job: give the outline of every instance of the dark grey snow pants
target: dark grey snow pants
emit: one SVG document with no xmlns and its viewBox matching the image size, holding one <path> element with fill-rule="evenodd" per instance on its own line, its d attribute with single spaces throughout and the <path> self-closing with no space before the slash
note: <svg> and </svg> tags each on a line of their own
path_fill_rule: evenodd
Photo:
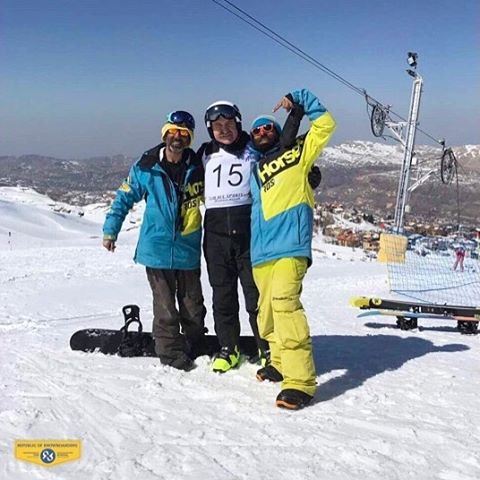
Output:
<svg viewBox="0 0 480 480">
<path fill-rule="evenodd" d="M 155 350 L 162 363 L 169 365 L 182 357 L 189 354 L 189 349 L 204 337 L 204 320 L 206 313 L 200 279 L 200 269 L 192 270 L 176 270 L 158 269 L 146 267 L 147 277 L 151 287 L 153 296 L 153 311 L 154 317 L 152 330 L 155 341 Z"/>
</svg>

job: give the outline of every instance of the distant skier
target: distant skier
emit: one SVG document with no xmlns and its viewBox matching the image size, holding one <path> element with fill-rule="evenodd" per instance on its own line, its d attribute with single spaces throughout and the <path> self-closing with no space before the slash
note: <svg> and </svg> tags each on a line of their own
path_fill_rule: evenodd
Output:
<svg viewBox="0 0 480 480">
<path fill-rule="evenodd" d="M 464 247 L 460 245 L 455 250 L 455 262 L 453 266 L 453 269 L 455 272 L 458 266 L 460 267 L 460 271 L 463 272 L 464 270 L 464 260 L 466 252 Z"/>
<path fill-rule="evenodd" d="M 145 152 L 131 168 L 128 179 L 121 185 L 104 223 L 103 247 L 114 253 L 117 238 L 127 214 L 135 203 L 145 200 L 146 206 L 134 260 L 146 267 L 147 276 L 153 293 L 153 333 L 156 351 L 162 363 L 186 371 L 194 367 L 192 350 L 198 347 L 203 342 L 205 310 L 200 280 L 201 234 L 201 214 L 199 208 L 203 193 L 203 172 L 194 151 L 188 147 L 192 144 L 195 125 L 193 117 L 187 112 L 177 111 L 170 114 L 161 131 L 162 143 Z M 178 298 L 179 308 L 175 305 Z M 180 334 L 181 327 L 185 335 Z"/>
<path fill-rule="evenodd" d="M 270 363 L 256 372 L 258 380 L 282 381 L 282 389 L 275 402 L 278 407 L 296 410 L 306 406 L 312 399 L 316 389 L 316 377 L 309 326 L 300 298 L 303 279 L 312 257 L 311 250 L 314 197 L 312 189 L 308 182 L 308 174 L 314 162 L 330 139 L 335 128 L 335 122 L 331 115 L 311 92 L 305 89 L 291 92 L 281 99 L 273 111 L 282 107 L 290 113 L 282 130 L 274 118 L 268 115 L 259 117 L 251 125 L 251 136 L 254 146 L 261 156 L 251 177 L 251 190 L 253 199 L 251 227 L 252 231 L 251 254 L 255 282 L 260 292 L 258 322 L 260 335 L 269 342 L 271 357 Z M 297 137 L 297 130 L 305 113 L 312 124 L 307 133 Z"/>
</svg>

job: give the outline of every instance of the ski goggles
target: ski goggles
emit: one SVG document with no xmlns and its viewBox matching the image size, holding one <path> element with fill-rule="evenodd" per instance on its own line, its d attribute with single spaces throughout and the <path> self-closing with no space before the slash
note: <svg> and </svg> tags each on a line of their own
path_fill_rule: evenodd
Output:
<svg viewBox="0 0 480 480">
<path fill-rule="evenodd" d="M 195 130 L 195 121 L 192 115 L 185 111 L 175 111 L 168 114 L 167 119 L 168 122 L 174 124 L 179 125 L 183 125 L 191 130 Z"/>
<path fill-rule="evenodd" d="M 267 123 L 269 124 L 262 125 L 258 127 L 253 128 L 251 131 L 252 134 L 256 136 L 257 135 L 259 135 L 262 131 L 266 132 L 270 132 L 274 130 L 274 126 L 273 123 Z"/>
<path fill-rule="evenodd" d="M 241 116 L 238 110 L 232 106 L 223 104 L 225 105 L 215 105 L 211 107 L 206 111 L 205 116 L 205 121 L 213 122 L 217 120 L 221 117 L 228 119 L 233 119 L 237 118 L 241 121 Z"/>
</svg>

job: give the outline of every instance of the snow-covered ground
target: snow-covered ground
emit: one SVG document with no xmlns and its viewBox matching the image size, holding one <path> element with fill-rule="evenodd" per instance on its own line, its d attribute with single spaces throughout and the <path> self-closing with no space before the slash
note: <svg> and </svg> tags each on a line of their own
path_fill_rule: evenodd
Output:
<svg viewBox="0 0 480 480">
<path fill-rule="evenodd" d="M 100 247 L 102 208 L 86 209 L 84 217 L 52 212 L 49 201 L 17 189 L 0 189 L 0 480 L 166 479 L 211 480 L 248 479 L 424 479 L 463 480 L 480 478 L 480 396 L 478 392 L 480 336 L 461 336 L 453 323 L 421 320 L 421 331 L 401 332 L 389 317 L 356 319 L 357 311 L 348 306 L 349 296 L 364 294 L 388 295 L 385 266 L 364 259 L 362 252 L 315 242 L 315 260 L 307 275 L 302 298 L 311 324 L 319 387 L 313 405 L 299 412 L 287 412 L 273 406 L 279 386 L 255 381 L 256 366 L 245 363 L 236 370 L 223 375 L 212 374 L 207 356 L 197 360 L 198 367 L 187 374 L 161 365 L 155 358 L 123 358 L 71 352 L 68 339 L 75 330 L 90 327 L 121 327 L 121 305 L 137 302 L 147 328 L 152 318 L 151 296 L 144 269 L 132 262 L 137 229 L 122 234 L 114 255 Z M 82 439 L 82 460 L 49 468 L 16 461 L 12 450 L 15 439 Z M 205 302 L 209 308 L 211 292 L 204 272 Z M 206 323 L 212 329 L 211 308 Z"/>
</svg>

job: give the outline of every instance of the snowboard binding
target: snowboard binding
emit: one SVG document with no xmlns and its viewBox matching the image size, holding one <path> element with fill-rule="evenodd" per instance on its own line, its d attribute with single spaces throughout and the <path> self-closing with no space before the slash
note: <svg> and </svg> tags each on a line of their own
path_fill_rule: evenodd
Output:
<svg viewBox="0 0 480 480">
<path fill-rule="evenodd" d="M 125 324 L 121 330 L 128 332 L 129 326 L 133 323 L 138 323 L 138 331 L 141 333 L 143 330 L 143 326 L 140 320 L 140 310 L 138 305 L 131 304 L 123 306 L 122 311 L 124 318 Z"/>
<path fill-rule="evenodd" d="M 460 332 L 462 334 L 470 335 L 474 335 L 478 333 L 478 322 L 470 321 L 466 321 L 460 320 L 458 321 L 457 322 L 457 328 Z"/>
<path fill-rule="evenodd" d="M 120 330 L 122 333 L 122 339 L 120 343 L 118 352 L 121 357 L 129 357 L 142 356 L 146 346 L 146 339 L 142 334 L 143 330 L 143 326 L 140 320 L 140 310 L 138 306 L 133 304 L 131 305 L 126 305 L 122 308 L 125 324 Z M 137 324 L 137 331 L 129 331 L 129 327 L 134 324 Z"/>
<path fill-rule="evenodd" d="M 405 331 L 414 329 L 418 328 L 418 322 L 416 318 L 410 318 L 402 316 L 397 316 L 397 320 L 396 323 L 397 325 L 400 329 Z"/>
</svg>

